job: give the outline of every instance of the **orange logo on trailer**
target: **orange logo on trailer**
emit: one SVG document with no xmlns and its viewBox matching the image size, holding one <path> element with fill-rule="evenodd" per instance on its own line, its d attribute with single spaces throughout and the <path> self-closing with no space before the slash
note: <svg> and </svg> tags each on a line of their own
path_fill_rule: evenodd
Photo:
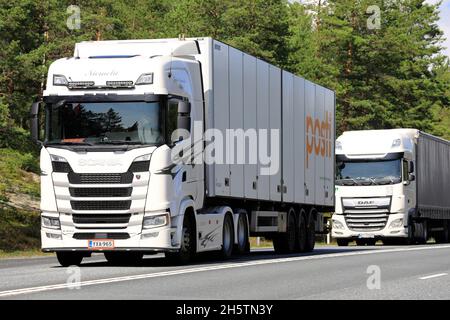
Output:
<svg viewBox="0 0 450 320">
<path fill-rule="evenodd" d="M 317 118 L 314 119 L 309 115 L 306 116 L 306 141 L 305 145 L 306 149 L 306 168 L 310 167 L 309 166 L 309 159 L 313 152 L 317 156 L 326 157 L 330 158 L 332 154 L 332 132 L 331 134 L 332 127 L 332 123 L 331 125 L 332 118 L 330 113 L 326 111 L 325 120 L 321 120 Z"/>
</svg>

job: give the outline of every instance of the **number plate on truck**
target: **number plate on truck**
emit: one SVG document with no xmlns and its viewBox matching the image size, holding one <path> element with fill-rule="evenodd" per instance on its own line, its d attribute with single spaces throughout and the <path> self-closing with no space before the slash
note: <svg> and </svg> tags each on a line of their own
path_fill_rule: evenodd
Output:
<svg viewBox="0 0 450 320">
<path fill-rule="evenodd" d="M 359 234 L 359 238 L 362 239 L 372 239 L 376 237 L 372 234 Z"/>
<path fill-rule="evenodd" d="M 88 240 L 88 249 L 114 249 L 114 240 L 106 239 L 97 239 L 93 240 Z"/>
</svg>

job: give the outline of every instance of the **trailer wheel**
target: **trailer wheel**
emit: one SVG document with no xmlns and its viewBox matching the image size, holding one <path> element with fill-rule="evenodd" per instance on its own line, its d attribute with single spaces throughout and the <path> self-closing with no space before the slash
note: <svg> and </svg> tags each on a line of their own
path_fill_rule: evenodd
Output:
<svg viewBox="0 0 450 320">
<path fill-rule="evenodd" d="M 114 265 L 118 265 L 122 266 L 127 265 L 135 265 L 139 264 L 142 260 L 143 256 L 143 253 L 139 252 L 105 252 L 104 255 L 106 259 L 110 264 Z"/>
<path fill-rule="evenodd" d="M 306 245 L 305 250 L 308 252 L 310 252 L 314 250 L 315 244 L 315 222 L 313 212 L 311 212 L 310 216 L 309 216 L 306 233 L 307 234 L 306 241 Z"/>
<path fill-rule="evenodd" d="M 344 239 L 338 238 L 340 239 L 336 239 L 338 246 L 348 246 L 349 242 L 349 240 L 348 239 Z"/>
<path fill-rule="evenodd" d="M 196 251 L 195 244 L 195 238 L 193 222 L 186 214 L 183 220 L 183 226 L 181 242 L 180 250 L 177 252 L 166 252 L 165 256 L 168 261 L 173 264 L 185 264 L 189 262 L 193 257 Z"/>
<path fill-rule="evenodd" d="M 450 224 L 446 221 L 444 221 L 443 231 L 442 231 L 435 235 L 435 239 L 436 243 L 448 243 L 450 239 L 449 233 L 450 233 L 449 227 L 450 229 Z"/>
<path fill-rule="evenodd" d="M 80 265 L 83 259 L 83 254 L 79 252 L 57 252 L 56 254 L 58 262 L 59 262 L 61 266 L 66 267 L 73 265 L 78 266 Z"/>
<path fill-rule="evenodd" d="M 295 251 L 297 241 L 296 239 L 297 233 L 296 229 L 297 225 L 295 218 L 295 213 L 292 207 L 289 211 L 288 216 L 287 227 L 287 231 L 278 235 L 273 239 L 273 243 L 275 251 L 283 254 L 287 253 L 291 253 Z"/>
<path fill-rule="evenodd" d="M 298 231 L 297 240 L 297 248 L 299 252 L 305 252 L 306 250 L 306 244 L 307 232 L 305 214 L 303 208 L 300 212 L 298 220 L 298 224 L 297 233 Z"/>
<path fill-rule="evenodd" d="M 227 259 L 231 257 L 232 256 L 234 240 L 234 230 L 233 221 L 230 214 L 226 214 L 224 219 L 223 230 L 223 236 L 221 254 L 222 258 Z"/>
<path fill-rule="evenodd" d="M 248 228 L 246 216 L 244 213 L 240 213 L 238 217 L 237 234 L 237 242 L 236 249 L 237 253 L 242 254 L 248 253 L 250 249 L 249 238 Z"/>
</svg>

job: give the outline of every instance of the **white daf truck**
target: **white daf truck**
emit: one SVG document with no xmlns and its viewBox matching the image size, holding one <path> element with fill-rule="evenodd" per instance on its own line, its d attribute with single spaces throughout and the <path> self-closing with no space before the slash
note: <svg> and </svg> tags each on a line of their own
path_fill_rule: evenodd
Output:
<svg viewBox="0 0 450 320">
<path fill-rule="evenodd" d="M 345 246 L 351 241 L 356 240 L 357 245 L 373 245 L 378 240 L 382 240 L 384 244 L 402 244 L 424 243 L 432 236 L 436 242 L 448 242 L 450 225 L 450 142 L 414 129 L 393 129 L 389 130 L 369 130 L 344 132 L 336 141 L 336 211 L 332 218 L 332 236 L 337 239 L 338 245 Z"/>
<path fill-rule="evenodd" d="M 42 251 L 55 252 L 61 265 L 80 264 L 83 258 L 94 252 L 103 252 L 107 260 L 114 263 L 137 262 L 145 254 L 164 252 L 169 259 L 185 263 L 197 252 L 220 251 L 224 257 L 249 251 L 249 235 L 262 236 L 273 239 L 275 250 L 280 252 L 313 251 L 316 230 L 323 231 L 322 213 L 334 209 L 334 132 L 335 97 L 333 92 L 211 38 L 85 42 L 75 44 L 74 57 L 59 59 L 50 65 L 44 97 L 32 107 L 32 136 L 41 143 L 41 171 Z"/>
</svg>

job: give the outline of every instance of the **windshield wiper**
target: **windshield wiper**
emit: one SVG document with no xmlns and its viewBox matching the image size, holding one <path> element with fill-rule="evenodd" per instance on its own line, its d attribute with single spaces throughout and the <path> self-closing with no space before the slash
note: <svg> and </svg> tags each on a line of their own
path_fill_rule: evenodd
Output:
<svg viewBox="0 0 450 320">
<path fill-rule="evenodd" d="M 338 179 L 336 180 L 336 184 L 351 186 L 352 185 L 357 185 L 357 183 L 355 179 L 351 178 L 346 178 L 342 179 Z"/>
<path fill-rule="evenodd" d="M 120 145 L 141 145 L 145 144 L 139 141 L 134 141 L 116 140 L 108 140 L 106 141 L 100 141 L 95 143 L 98 144 L 103 144 Z"/>
<path fill-rule="evenodd" d="M 60 142 L 51 142 L 44 144 L 47 145 L 57 145 L 74 146 L 79 145 L 88 146 L 92 146 L 92 144 L 91 143 L 83 142 L 66 142 L 62 141 Z"/>
</svg>

